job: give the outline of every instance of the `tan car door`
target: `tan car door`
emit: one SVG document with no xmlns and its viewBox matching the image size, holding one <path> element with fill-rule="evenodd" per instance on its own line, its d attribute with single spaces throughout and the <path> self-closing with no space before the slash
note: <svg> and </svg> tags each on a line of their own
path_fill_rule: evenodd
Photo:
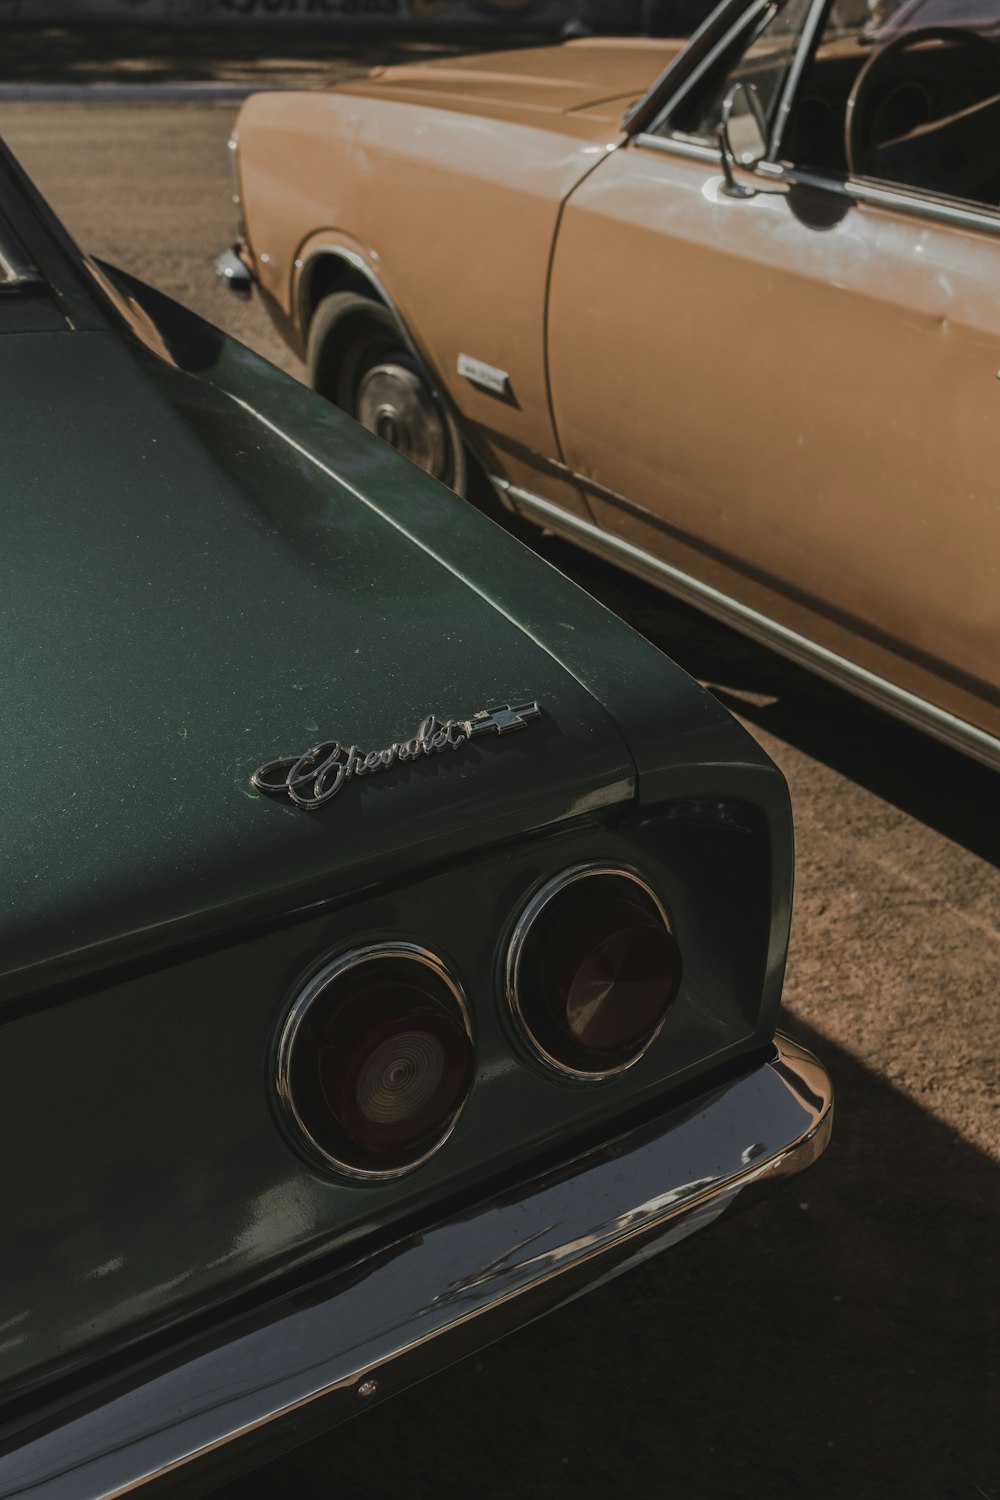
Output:
<svg viewBox="0 0 1000 1500">
<path fill-rule="evenodd" d="M 800 185 L 787 195 L 726 196 L 718 152 L 696 141 L 647 134 L 615 152 L 579 187 L 566 206 L 554 255 L 549 315 L 549 356 L 553 406 L 564 462 L 586 480 L 596 520 L 611 534 L 996 735 L 1000 730 L 997 700 L 1000 623 L 1000 217 L 896 192 L 820 193 Z"/>
</svg>

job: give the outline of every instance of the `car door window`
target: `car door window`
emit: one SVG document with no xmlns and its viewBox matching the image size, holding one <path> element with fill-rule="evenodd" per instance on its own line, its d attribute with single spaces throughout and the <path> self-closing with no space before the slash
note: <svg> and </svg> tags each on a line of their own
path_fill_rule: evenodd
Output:
<svg viewBox="0 0 1000 1500">
<path fill-rule="evenodd" d="M 831 7 L 797 93 L 779 154 L 791 164 L 840 179 L 854 177 L 996 208 L 1000 201 L 1000 21 L 984 0 L 840 0 Z"/>
<path fill-rule="evenodd" d="M 683 90 L 649 132 L 682 143 L 714 148 L 724 101 L 737 81 L 755 86 L 771 130 L 771 153 L 787 165 L 836 180 L 867 179 L 888 187 L 993 210 L 1000 208 L 1000 25 L 1000 16 L 991 0 L 833 0 L 823 8 L 818 27 L 814 0 L 774 0 L 749 7 L 742 22 L 722 41 L 706 67 Z M 806 27 L 817 36 L 815 46 L 806 42 Z M 798 69 L 802 72 L 793 88 L 789 82 Z"/>
</svg>

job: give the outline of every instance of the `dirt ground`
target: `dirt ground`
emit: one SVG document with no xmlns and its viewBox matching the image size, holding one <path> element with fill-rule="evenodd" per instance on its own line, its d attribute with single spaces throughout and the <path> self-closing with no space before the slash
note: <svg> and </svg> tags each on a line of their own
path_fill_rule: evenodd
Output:
<svg viewBox="0 0 1000 1500">
<path fill-rule="evenodd" d="M 1000 782 L 994 774 L 917 735 L 702 616 L 552 540 L 538 540 L 542 551 L 710 686 L 750 727 L 784 771 L 792 789 L 798 838 L 797 891 L 784 1025 L 817 1051 L 832 1071 L 838 1096 L 834 1141 L 822 1163 L 785 1193 L 695 1239 L 219 1495 L 218 1500 L 422 1498 L 669 1496 L 679 1499 L 1000 1500 L 1000 1159 L 998 958 L 1000 954 Z M 0 104 L 0 129 L 82 243 L 176 295 L 293 370 L 256 302 L 241 305 L 214 284 L 209 257 L 232 238 L 225 147 L 233 105 L 88 105 Z"/>
</svg>

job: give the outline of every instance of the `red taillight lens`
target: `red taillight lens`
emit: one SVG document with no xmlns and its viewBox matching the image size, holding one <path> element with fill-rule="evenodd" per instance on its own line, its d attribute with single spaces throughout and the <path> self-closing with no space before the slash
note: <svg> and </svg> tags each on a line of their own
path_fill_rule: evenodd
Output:
<svg viewBox="0 0 1000 1500">
<path fill-rule="evenodd" d="M 474 1062 L 470 1029 L 462 993 L 439 961 L 404 944 L 353 953 L 326 968 L 306 989 L 290 1013 L 279 1046 L 278 1095 L 312 1152 L 351 1175 L 379 1177 L 408 1171 L 434 1152 L 449 1134 L 471 1086 Z"/>
<path fill-rule="evenodd" d="M 541 890 L 522 916 L 512 942 L 507 969 L 508 998 L 519 1026 L 541 1058 L 561 1071 L 580 1077 L 604 1077 L 631 1065 L 642 1055 L 661 1027 L 681 981 L 681 955 L 662 907 L 647 885 L 629 872 L 586 867 L 565 872 Z"/>
</svg>

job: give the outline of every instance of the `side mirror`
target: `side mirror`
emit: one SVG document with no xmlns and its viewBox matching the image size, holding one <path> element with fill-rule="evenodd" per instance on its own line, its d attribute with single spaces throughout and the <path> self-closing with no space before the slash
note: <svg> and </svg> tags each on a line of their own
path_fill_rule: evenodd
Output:
<svg viewBox="0 0 1000 1500">
<path fill-rule="evenodd" d="M 720 121 L 716 133 L 725 181 L 724 190 L 728 196 L 741 198 L 754 196 L 760 188 L 736 182 L 734 168 L 752 172 L 765 157 L 769 141 L 769 130 L 763 106 L 758 91 L 752 83 L 738 82 L 730 89 L 725 98 Z"/>
</svg>

